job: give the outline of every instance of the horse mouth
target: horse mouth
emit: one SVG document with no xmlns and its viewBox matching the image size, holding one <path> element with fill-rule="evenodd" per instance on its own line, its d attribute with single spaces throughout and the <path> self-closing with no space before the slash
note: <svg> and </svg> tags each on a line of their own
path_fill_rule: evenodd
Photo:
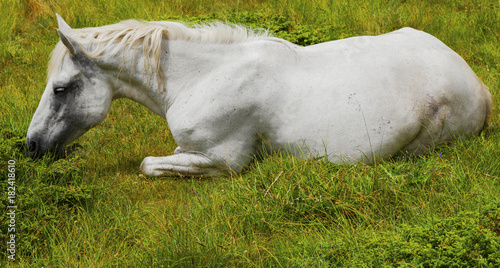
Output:
<svg viewBox="0 0 500 268">
<path fill-rule="evenodd" d="M 48 154 L 52 155 L 55 159 L 59 159 L 63 157 L 64 155 L 64 148 L 57 143 L 55 142 L 50 146 L 45 146 L 41 144 L 41 143 L 34 140 L 27 139 L 25 156 L 31 158 L 35 160 L 40 159 L 45 155 Z"/>
</svg>

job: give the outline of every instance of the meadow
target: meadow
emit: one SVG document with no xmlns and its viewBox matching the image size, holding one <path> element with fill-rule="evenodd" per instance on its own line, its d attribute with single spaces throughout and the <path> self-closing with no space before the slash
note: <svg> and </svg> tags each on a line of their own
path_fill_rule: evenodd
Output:
<svg viewBox="0 0 500 268">
<path fill-rule="evenodd" d="M 109 0 L 8 0 L 0 2 L 0 198 L 0 267 L 500 267 L 500 130 L 498 110 L 500 87 L 500 4 L 494 0 L 440 1 L 395 0 L 282 0 L 213 1 L 197 0 L 148 1 L 144 0 L 113 1 Z M 56 160 L 48 156 L 34 162 L 24 156 L 26 131 L 45 87 L 47 62 L 51 51 L 58 41 L 56 11 L 74 28 L 100 26 L 132 18 L 148 20 L 173 20 L 197 23 L 218 20 L 273 30 L 274 35 L 303 46 L 359 35 L 376 35 L 407 26 L 425 31 L 437 37 L 463 57 L 492 93 L 495 105 L 490 126 L 477 137 L 467 140 L 457 140 L 450 146 L 441 143 L 421 156 L 409 156 L 380 161 L 373 165 L 336 165 L 320 160 L 302 160 L 273 151 L 263 161 L 256 161 L 240 175 L 227 178 L 194 179 L 170 177 L 148 178 L 139 173 L 139 165 L 145 156 L 171 155 L 176 146 L 166 121 L 134 102 L 121 99 L 114 102 L 107 119 L 72 144 L 65 158 Z M 15 235 L 15 261 L 7 250 L 11 234 Z M 10 200 L 15 203 L 15 232 L 11 229 Z M 14 161 L 15 181 L 8 180 Z"/>
</svg>

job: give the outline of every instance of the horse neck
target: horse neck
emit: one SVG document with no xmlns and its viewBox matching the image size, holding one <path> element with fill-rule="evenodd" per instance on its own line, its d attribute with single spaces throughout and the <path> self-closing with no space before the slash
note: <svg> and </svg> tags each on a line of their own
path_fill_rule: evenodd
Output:
<svg viewBox="0 0 500 268">
<path fill-rule="evenodd" d="M 141 49 L 130 48 L 127 53 L 116 55 L 112 57 L 98 59 L 97 63 L 102 69 L 103 73 L 109 74 L 109 80 L 114 90 L 113 95 L 113 99 L 123 98 L 127 98 L 137 102 L 143 105 L 157 114 L 165 118 L 166 114 L 166 107 L 164 83 L 163 77 L 159 77 L 153 73 L 149 72 L 149 67 L 144 66 L 145 59 Z"/>
<path fill-rule="evenodd" d="M 226 44 L 220 43 L 207 43 L 193 42 L 182 40 L 169 40 L 166 62 L 166 76 L 167 93 L 170 103 L 181 99 L 183 95 L 187 97 L 198 93 L 196 91 L 210 85 L 201 85 L 207 83 L 213 77 L 222 73 L 235 66 L 240 58 L 245 54 L 247 45 L 243 42 Z"/>
<path fill-rule="evenodd" d="M 254 49 L 251 44 L 243 42 L 226 44 L 193 42 L 182 40 L 169 40 L 163 43 L 162 54 L 162 67 L 163 75 L 146 75 L 143 56 L 139 49 L 127 55 L 114 57 L 111 64 L 116 73 L 118 83 L 114 99 L 123 97 L 131 99 L 142 104 L 161 116 L 165 117 L 168 110 L 172 103 L 182 100 L 198 92 L 193 92 L 200 89 L 199 85 L 218 72 L 233 68 L 238 61 Z"/>
<path fill-rule="evenodd" d="M 224 45 L 220 44 L 203 44 L 192 42 L 177 40 L 169 40 L 163 43 L 162 52 L 162 74 L 158 75 L 150 72 L 151 68 L 144 66 L 145 59 L 141 49 L 130 49 L 127 53 L 117 55 L 99 60 L 99 64 L 103 70 L 110 73 L 111 78 L 110 80 L 113 85 L 114 90 L 113 99 L 124 98 L 131 99 L 145 106 L 162 117 L 166 117 L 166 113 L 170 105 L 177 97 L 191 88 L 188 84 L 192 84 L 194 79 L 200 79 L 205 74 L 221 65 L 223 61 L 228 55 L 231 52 L 223 49 Z"/>
</svg>

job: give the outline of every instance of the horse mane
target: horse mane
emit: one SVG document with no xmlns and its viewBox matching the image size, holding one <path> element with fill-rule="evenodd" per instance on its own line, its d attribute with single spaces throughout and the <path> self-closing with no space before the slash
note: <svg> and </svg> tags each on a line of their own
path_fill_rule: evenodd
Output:
<svg viewBox="0 0 500 268">
<path fill-rule="evenodd" d="M 127 51 L 133 47 L 142 47 L 143 54 L 146 55 L 145 60 L 145 68 L 147 75 L 154 74 L 158 77 L 163 77 L 161 65 L 161 44 L 164 39 L 177 40 L 184 40 L 193 42 L 208 43 L 234 43 L 262 39 L 272 40 L 282 42 L 286 41 L 273 37 L 267 30 L 259 29 L 252 29 L 240 25 L 217 22 L 209 24 L 197 24 L 191 27 L 179 22 L 162 21 L 156 22 L 150 22 L 134 20 L 127 20 L 115 24 L 99 27 L 72 29 L 69 35 L 74 38 L 80 43 L 85 54 L 93 58 L 98 58 L 104 56 L 115 56 L 122 51 Z M 68 52 L 67 48 L 59 41 L 51 55 L 48 67 L 48 78 L 56 70 L 60 68 L 64 57 Z"/>
</svg>

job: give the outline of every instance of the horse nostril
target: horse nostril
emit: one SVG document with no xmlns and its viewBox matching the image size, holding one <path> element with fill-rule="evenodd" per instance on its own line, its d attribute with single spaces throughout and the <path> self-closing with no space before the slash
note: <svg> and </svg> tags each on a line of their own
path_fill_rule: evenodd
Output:
<svg viewBox="0 0 500 268">
<path fill-rule="evenodd" d="M 27 142 L 27 146 L 25 155 L 34 159 L 38 158 L 40 157 L 40 153 L 39 150 L 40 150 L 38 142 L 37 142 L 33 140 L 28 140 Z"/>
<path fill-rule="evenodd" d="M 29 152 L 33 153 L 37 151 L 38 147 L 38 145 L 36 141 L 33 141 L 29 142 L 29 149 L 28 147 Z"/>
</svg>

